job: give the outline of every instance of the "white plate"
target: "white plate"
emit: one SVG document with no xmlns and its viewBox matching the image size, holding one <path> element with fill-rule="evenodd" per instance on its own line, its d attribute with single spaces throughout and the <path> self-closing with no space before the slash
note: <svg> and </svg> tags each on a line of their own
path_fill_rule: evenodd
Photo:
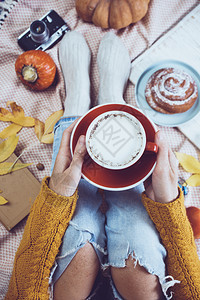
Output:
<svg viewBox="0 0 200 300">
<path fill-rule="evenodd" d="M 175 127 L 188 121 L 195 117 L 200 110 L 200 76 L 198 72 L 193 68 L 189 65 L 183 62 L 174 60 L 168 60 L 164 61 L 161 61 L 156 64 L 152 65 L 143 72 L 139 78 L 136 84 L 135 91 L 136 98 L 136 102 L 139 108 L 155 123 L 159 125 L 164 126 Z M 148 80 L 153 73 L 162 68 L 168 68 L 171 67 L 181 69 L 190 74 L 195 81 L 197 85 L 198 89 L 198 98 L 193 106 L 187 111 L 183 113 L 175 114 L 166 114 L 160 113 L 152 109 L 147 102 L 145 96 L 145 88 Z"/>
</svg>

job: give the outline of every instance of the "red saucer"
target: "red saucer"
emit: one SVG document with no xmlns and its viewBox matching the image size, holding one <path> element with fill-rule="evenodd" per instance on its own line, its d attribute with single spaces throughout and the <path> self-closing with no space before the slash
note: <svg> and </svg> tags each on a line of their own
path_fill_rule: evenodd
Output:
<svg viewBox="0 0 200 300">
<path fill-rule="evenodd" d="M 84 178 L 92 184 L 98 187 L 103 189 L 116 191 L 129 189 L 139 184 L 149 177 L 153 170 L 155 166 L 156 160 L 156 154 L 152 152 L 148 152 L 146 151 L 138 161 L 133 165 L 125 169 L 117 170 L 113 170 L 107 169 L 99 165 L 92 160 L 89 155 L 86 156 L 84 164 L 83 163 L 82 174 L 83 178 Z M 86 131 L 90 124 L 96 117 L 105 112 L 115 110 L 124 111 L 136 117 L 140 121 L 144 128 L 146 134 L 146 138 L 148 142 L 154 142 L 154 139 L 156 130 L 155 126 L 141 111 L 134 107 L 129 105 L 117 104 L 107 104 L 103 105 L 100 105 L 93 108 L 85 115 L 81 117 L 74 128 L 71 138 L 71 150 L 73 154 L 77 142 L 80 135 L 86 135 Z"/>
</svg>

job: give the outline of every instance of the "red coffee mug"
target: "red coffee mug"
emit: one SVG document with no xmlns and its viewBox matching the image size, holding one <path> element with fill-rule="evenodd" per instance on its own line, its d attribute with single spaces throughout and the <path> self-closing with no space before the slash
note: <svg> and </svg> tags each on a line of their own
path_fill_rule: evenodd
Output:
<svg viewBox="0 0 200 300">
<path fill-rule="evenodd" d="M 86 155 L 82 170 L 82 177 L 95 186 L 104 189 L 114 191 L 120 191 L 129 189 L 138 185 L 148 178 L 153 171 L 156 163 L 157 152 L 158 148 L 154 142 L 155 134 L 157 130 L 155 125 L 143 112 L 136 108 L 130 105 L 126 104 L 107 104 L 103 105 L 99 105 L 95 107 L 90 110 L 83 116 L 79 119 L 74 128 L 71 137 L 71 141 L 70 145 L 72 154 L 72 156 L 77 142 L 80 135 L 86 135 L 87 130 L 92 121 L 98 116 L 103 113 L 108 111 L 117 110 L 126 112 L 133 115 L 139 120 L 143 127 L 145 131 L 146 135 L 146 147 L 144 152 L 140 159 L 134 164 L 127 168 L 119 170 L 113 170 L 102 167 L 92 160 L 90 156 Z"/>
</svg>

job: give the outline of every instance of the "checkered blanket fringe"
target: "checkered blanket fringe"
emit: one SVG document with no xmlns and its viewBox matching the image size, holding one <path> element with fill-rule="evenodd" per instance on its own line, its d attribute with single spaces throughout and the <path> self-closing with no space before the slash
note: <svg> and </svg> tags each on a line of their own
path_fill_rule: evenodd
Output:
<svg viewBox="0 0 200 300">
<path fill-rule="evenodd" d="M 8 15 L 12 9 L 20 0 L 0 0 L 0 29 L 3 24 L 5 19 Z"/>
</svg>

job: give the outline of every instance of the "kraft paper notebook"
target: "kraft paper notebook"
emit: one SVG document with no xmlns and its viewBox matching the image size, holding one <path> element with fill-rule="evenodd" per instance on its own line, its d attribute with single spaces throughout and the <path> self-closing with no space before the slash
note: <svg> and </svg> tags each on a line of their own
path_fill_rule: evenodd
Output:
<svg viewBox="0 0 200 300">
<path fill-rule="evenodd" d="M 3 225 L 9 230 L 10 230 L 17 224 L 25 217 L 27 216 L 34 201 L 40 190 L 40 184 L 38 181 L 27 168 L 26 168 L 8 174 L 0 176 L 0 189 L 2 192 L 0 195 L 4 197 L 9 202 L 4 205 L 0 206 L 0 220 Z M 6 161 L 10 162 L 14 162 L 16 158 L 16 154 L 12 154 Z"/>
</svg>

